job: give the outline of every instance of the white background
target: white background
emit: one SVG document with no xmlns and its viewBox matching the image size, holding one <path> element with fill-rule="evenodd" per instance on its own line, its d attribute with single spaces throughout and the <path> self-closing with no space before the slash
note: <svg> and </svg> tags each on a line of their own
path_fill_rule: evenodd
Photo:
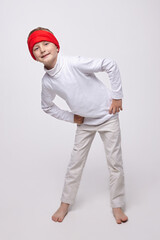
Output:
<svg viewBox="0 0 160 240">
<path fill-rule="evenodd" d="M 1 48 L 0 55 L 1 78 L 0 83 L 1 120 L 0 129 L 1 160 L 0 173 L 0 238 L 4 240 L 53 239 L 59 240 L 104 239 L 143 239 L 147 240 L 160 238 L 159 224 L 160 198 L 159 186 L 160 178 L 159 170 L 160 130 L 159 126 L 160 120 L 160 96 L 159 92 L 160 84 L 160 50 L 159 46 L 160 40 L 160 2 L 156 0 L 84 0 L 80 1 L 72 0 L 34 0 L 16 1 L 2 0 L 0 17 L 1 31 L 0 44 Z M 44 113 L 41 109 L 40 103 L 41 79 L 44 73 L 42 64 L 35 61 L 31 58 L 27 46 L 27 37 L 30 31 L 39 26 L 49 28 L 55 35 L 59 41 L 61 48 L 61 53 L 65 55 L 79 55 L 89 57 L 109 57 L 116 60 L 121 73 L 124 94 L 123 109 L 119 114 L 121 127 L 123 157 L 125 174 L 127 206 L 126 213 L 130 219 L 127 223 L 119 225 L 114 222 L 109 202 L 108 171 L 103 146 L 100 138 L 97 133 L 92 145 L 83 174 L 75 204 L 62 223 L 56 223 L 51 220 L 51 216 L 55 212 L 59 205 L 66 169 L 70 159 L 70 155 L 73 145 L 76 125 L 58 120 Z M 66 103 L 60 99 L 56 98 L 57 105 L 64 109 L 68 109 Z M 99 74 L 101 80 L 108 84 L 108 76 L 104 74 Z"/>
</svg>

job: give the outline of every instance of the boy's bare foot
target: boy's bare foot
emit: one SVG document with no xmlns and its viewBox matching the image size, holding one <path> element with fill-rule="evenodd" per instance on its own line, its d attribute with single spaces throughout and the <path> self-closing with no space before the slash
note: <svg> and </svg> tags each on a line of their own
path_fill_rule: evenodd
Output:
<svg viewBox="0 0 160 240">
<path fill-rule="evenodd" d="M 57 211 L 56 211 L 52 217 L 52 220 L 56 222 L 59 221 L 57 222 L 62 222 L 64 218 L 68 212 L 68 210 L 69 204 L 61 202 L 61 204 Z"/>
<path fill-rule="evenodd" d="M 115 218 L 117 223 L 120 224 L 123 222 L 129 221 L 128 220 L 128 218 L 124 213 L 121 208 L 113 208 L 112 211 L 113 209 L 113 214 Z"/>
</svg>

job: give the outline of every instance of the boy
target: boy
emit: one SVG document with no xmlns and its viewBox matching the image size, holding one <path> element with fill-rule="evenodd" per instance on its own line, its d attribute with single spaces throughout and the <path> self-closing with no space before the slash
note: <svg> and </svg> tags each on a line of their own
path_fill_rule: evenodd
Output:
<svg viewBox="0 0 160 240">
<path fill-rule="evenodd" d="M 118 113 L 122 108 L 122 99 L 123 95 L 122 90 L 120 74 L 116 63 L 111 59 L 97 59 L 78 57 L 70 57 L 59 54 L 60 47 L 58 41 L 52 32 L 48 29 L 39 27 L 30 32 L 27 42 L 30 53 L 34 60 L 38 61 L 44 64 L 45 73 L 42 79 L 42 85 L 41 100 L 42 108 L 45 112 L 58 119 L 77 124 L 74 147 L 73 148 L 70 162 L 67 169 L 64 186 L 61 199 L 61 204 L 57 211 L 52 215 L 52 220 L 58 222 L 62 222 L 68 211 L 69 206 L 73 204 L 78 190 L 82 173 L 91 144 L 97 131 L 102 139 L 104 146 L 108 164 L 110 176 L 110 198 L 112 210 L 117 223 L 119 224 L 128 220 L 127 216 L 123 213 L 123 208 L 125 204 L 124 199 L 124 178 L 122 157 L 121 150 L 121 139 Z M 104 71 L 108 73 L 112 88 L 112 92 L 96 77 L 95 72 Z M 71 112 L 62 110 L 52 102 L 57 95 L 64 99 L 70 108 Z"/>
</svg>

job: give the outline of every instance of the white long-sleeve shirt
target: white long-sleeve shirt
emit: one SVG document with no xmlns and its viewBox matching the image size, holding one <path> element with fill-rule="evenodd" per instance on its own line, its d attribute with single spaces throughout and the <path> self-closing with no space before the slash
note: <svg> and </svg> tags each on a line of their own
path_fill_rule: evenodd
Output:
<svg viewBox="0 0 160 240">
<path fill-rule="evenodd" d="M 102 123 L 120 113 L 109 114 L 109 109 L 111 105 L 113 99 L 122 99 L 123 95 L 122 88 L 120 73 L 117 65 L 115 61 L 109 58 L 86 58 L 79 56 L 72 57 L 70 56 L 64 56 L 58 53 L 57 61 L 54 67 L 49 70 L 44 67 L 45 73 L 42 79 L 41 104 L 42 108 L 45 112 L 58 119 L 73 123 L 74 123 L 74 113 L 85 118 L 83 124 L 92 125 L 97 125 Z M 105 71 L 108 74 L 111 85 L 111 90 L 100 80 L 96 77 L 95 72 Z M 56 95 L 60 97 L 65 100 L 71 111 L 63 110 L 58 107 L 53 101 Z"/>
</svg>

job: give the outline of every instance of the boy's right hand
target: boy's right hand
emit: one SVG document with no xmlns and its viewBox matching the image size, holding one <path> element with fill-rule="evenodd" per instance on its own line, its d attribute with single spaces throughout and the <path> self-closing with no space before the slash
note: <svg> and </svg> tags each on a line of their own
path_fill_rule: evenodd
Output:
<svg viewBox="0 0 160 240">
<path fill-rule="evenodd" d="M 84 119 L 84 117 L 78 115 L 74 115 L 74 123 L 81 124 L 83 123 Z"/>
</svg>

